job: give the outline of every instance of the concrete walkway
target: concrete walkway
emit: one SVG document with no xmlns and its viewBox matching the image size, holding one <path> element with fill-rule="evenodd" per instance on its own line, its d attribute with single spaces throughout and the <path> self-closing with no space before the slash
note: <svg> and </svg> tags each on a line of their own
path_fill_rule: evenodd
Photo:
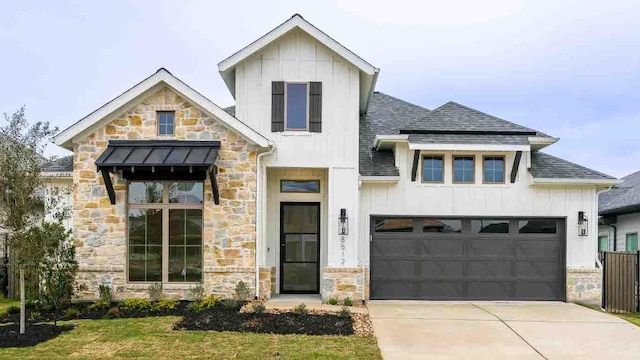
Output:
<svg viewBox="0 0 640 360">
<path fill-rule="evenodd" d="M 640 328 L 619 318 L 573 304 L 557 302 L 474 302 L 470 303 L 456 302 L 371 301 L 368 306 L 379 346 L 385 359 L 575 359 L 640 359 Z"/>
</svg>

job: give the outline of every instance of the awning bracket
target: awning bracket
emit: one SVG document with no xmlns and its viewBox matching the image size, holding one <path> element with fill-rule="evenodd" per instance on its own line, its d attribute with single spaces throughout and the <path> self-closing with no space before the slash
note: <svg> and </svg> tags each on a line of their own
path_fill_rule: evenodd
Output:
<svg viewBox="0 0 640 360">
<path fill-rule="evenodd" d="M 111 204 L 114 205 L 116 204 L 116 196 L 114 188 L 108 170 L 103 168 L 101 171 L 104 182 L 109 198 Z"/>
<path fill-rule="evenodd" d="M 510 180 L 511 183 L 515 183 L 516 179 L 518 173 L 519 165 L 522 155 L 522 151 L 517 151 L 514 160 L 511 173 Z"/>
<path fill-rule="evenodd" d="M 219 205 L 220 201 L 219 200 L 219 191 L 217 181 L 217 176 L 218 170 L 217 166 L 213 165 L 210 170 L 209 174 L 210 176 L 210 180 L 212 188 L 213 197 L 214 203 L 215 205 Z"/>
</svg>

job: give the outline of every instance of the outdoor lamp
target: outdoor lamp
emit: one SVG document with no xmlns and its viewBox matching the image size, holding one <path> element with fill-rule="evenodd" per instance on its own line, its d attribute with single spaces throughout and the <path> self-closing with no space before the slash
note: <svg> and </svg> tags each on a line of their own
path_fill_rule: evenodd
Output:
<svg viewBox="0 0 640 360">
<path fill-rule="evenodd" d="M 339 235 L 348 235 L 348 219 L 345 208 L 341 208 L 340 210 L 339 223 Z"/>
<path fill-rule="evenodd" d="M 584 211 L 579 211 L 578 214 L 578 235 L 581 236 L 587 236 L 588 234 L 588 219 L 586 216 Z"/>
</svg>

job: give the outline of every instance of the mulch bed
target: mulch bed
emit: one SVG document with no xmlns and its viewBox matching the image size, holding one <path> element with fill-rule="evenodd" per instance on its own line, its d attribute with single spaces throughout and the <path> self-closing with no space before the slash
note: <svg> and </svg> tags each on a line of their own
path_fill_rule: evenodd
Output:
<svg viewBox="0 0 640 360">
<path fill-rule="evenodd" d="M 2 325 L 0 327 L 0 348 L 13 347 L 27 347 L 34 346 L 38 344 L 52 339 L 65 332 L 72 330 L 75 326 L 67 325 L 55 326 L 51 324 L 31 324 L 26 327 L 25 335 L 20 335 L 19 330 L 19 324 Z"/>
<path fill-rule="evenodd" d="M 174 330 L 208 330 L 241 332 L 287 334 L 326 335 L 351 335 L 355 333 L 351 317 L 324 312 L 317 312 L 306 314 L 299 314 L 291 312 L 268 312 L 260 314 L 215 309 L 211 311 L 195 312 L 189 312 L 174 326 Z"/>
</svg>

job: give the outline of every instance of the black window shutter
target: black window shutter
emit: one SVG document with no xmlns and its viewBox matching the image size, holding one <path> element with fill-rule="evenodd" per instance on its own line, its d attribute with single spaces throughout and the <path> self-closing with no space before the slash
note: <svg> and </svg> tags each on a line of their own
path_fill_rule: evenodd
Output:
<svg viewBox="0 0 640 360">
<path fill-rule="evenodd" d="M 284 108 L 285 104 L 284 93 L 284 81 L 273 81 L 272 84 L 272 103 L 271 126 L 271 132 L 280 132 L 284 131 Z"/>
<path fill-rule="evenodd" d="M 322 132 L 322 82 L 310 82 L 309 99 L 309 132 Z"/>
</svg>

